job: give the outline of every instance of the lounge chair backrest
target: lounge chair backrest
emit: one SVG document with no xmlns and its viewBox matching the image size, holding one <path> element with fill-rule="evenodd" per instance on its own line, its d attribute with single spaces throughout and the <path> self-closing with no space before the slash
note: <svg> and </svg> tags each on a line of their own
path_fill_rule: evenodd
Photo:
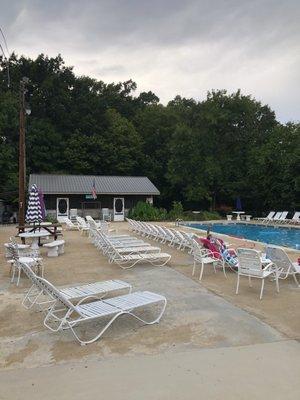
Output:
<svg viewBox="0 0 300 400">
<path fill-rule="evenodd" d="M 267 219 L 272 219 L 274 217 L 275 213 L 275 211 L 270 211 L 266 218 Z"/>
<path fill-rule="evenodd" d="M 100 221 L 99 226 L 102 232 L 104 232 L 106 235 L 109 231 L 109 224 L 105 221 Z"/>
<path fill-rule="evenodd" d="M 21 262 L 18 259 L 17 263 L 29 279 L 33 284 L 37 285 L 36 275 L 27 263 Z"/>
<path fill-rule="evenodd" d="M 182 231 L 180 231 L 180 232 L 183 237 L 190 245 L 192 247 L 193 242 L 198 238 L 196 235 L 192 234 Z"/>
<path fill-rule="evenodd" d="M 92 218 L 90 219 L 87 218 L 87 223 L 88 223 L 90 228 L 95 228 L 96 230 L 97 226 L 96 223 Z"/>
<path fill-rule="evenodd" d="M 191 243 L 193 254 L 198 254 L 202 253 L 203 249 L 202 243 L 201 245 L 195 238 L 192 238 L 190 243 Z"/>
<path fill-rule="evenodd" d="M 295 212 L 293 218 L 292 216 L 292 221 L 299 221 L 300 217 L 300 212 Z"/>
<path fill-rule="evenodd" d="M 88 228 L 88 226 L 85 220 L 81 217 L 77 216 L 76 219 L 79 225 L 83 228 Z"/>
<path fill-rule="evenodd" d="M 268 246 L 266 250 L 266 257 L 272 261 L 277 267 L 277 268 L 281 269 L 283 273 L 287 273 L 292 267 L 292 263 L 288 256 L 284 250 L 278 247 Z"/>
<path fill-rule="evenodd" d="M 238 269 L 240 273 L 248 275 L 261 276 L 262 276 L 263 272 L 261 258 L 260 259 L 260 254 L 257 250 L 245 248 L 239 248 L 235 251 L 237 252 L 238 262 Z"/>
<path fill-rule="evenodd" d="M 39 287 L 51 297 L 59 302 L 68 309 L 78 312 L 76 308 L 59 290 L 53 285 L 48 281 L 42 277 L 36 276 L 36 279 L 39 284 Z"/>
<path fill-rule="evenodd" d="M 117 257 L 121 259 L 124 257 L 118 252 L 118 250 L 112 242 L 104 235 L 103 234 L 103 238 L 105 243 L 107 247 L 109 247 L 110 250 L 113 254 L 114 252 L 115 257 Z"/>
<path fill-rule="evenodd" d="M 275 220 L 280 219 L 282 212 L 276 212 L 275 216 L 272 218 Z"/>
<path fill-rule="evenodd" d="M 285 212 L 282 212 L 281 216 L 278 218 L 281 220 L 285 220 L 288 214 L 288 211 L 283 211 Z"/>
</svg>

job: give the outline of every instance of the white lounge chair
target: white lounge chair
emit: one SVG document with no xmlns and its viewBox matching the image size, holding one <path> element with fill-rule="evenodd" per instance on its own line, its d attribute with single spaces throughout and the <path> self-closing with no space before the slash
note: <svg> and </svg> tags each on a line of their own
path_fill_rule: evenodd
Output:
<svg viewBox="0 0 300 400">
<path fill-rule="evenodd" d="M 272 262 L 265 264 L 262 261 L 261 254 L 257 250 L 245 248 L 239 248 L 236 250 L 238 259 L 238 265 L 236 293 L 237 295 L 239 290 L 240 276 L 248 277 L 250 288 L 251 286 L 251 278 L 257 278 L 262 280 L 260 295 L 259 299 L 262 299 L 265 281 L 265 279 L 271 275 L 275 276 L 276 288 L 277 292 L 279 292 L 279 286 L 277 273 Z"/>
<path fill-rule="evenodd" d="M 145 324 L 151 324 L 158 323 L 164 313 L 167 301 L 164 296 L 147 291 L 131 293 L 126 295 L 89 302 L 84 302 L 86 299 L 81 300 L 75 305 L 63 294 L 49 282 L 42 278 L 38 277 L 37 278 L 44 289 L 53 300 L 53 304 L 46 316 L 44 320 L 44 326 L 54 332 L 70 329 L 77 340 L 83 345 L 91 343 L 99 339 L 115 320 L 120 316 L 126 314 L 132 316 Z M 96 320 L 104 320 L 104 326 L 101 327 L 99 333 L 89 340 L 82 340 L 74 329 L 79 325 L 85 322 L 91 322 Z M 152 306 L 160 306 L 158 315 L 151 320 L 145 319 L 135 313 L 142 308 Z"/>
<path fill-rule="evenodd" d="M 272 218 L 267 221 L 264 222 L 266 223 L 276 223 L 280 218 L 282 214 L 282 212 L 276 212 L 273 218 Z"/>
<path fill-rule="evenodd" d="M 76 218 L 78 225 L 78 229 L 81 233 L 81 235 L 85 234 L 89 234 L 88 233 L 90 229 L 89 225 L 86 222 L 82 217 L 77 216 Z"/>
<path fill-rule="evenodd" d="M 78 226 L 73 223 L 69 218 L 65 218 L 64 221 L 66 225 L 66 230 L 78 230 Z"/>
<path fill-rule="evenodd" d="M 289 224 L 296 224 L 296 225 L 300 224 L 300 212 L 295 212 L 293 217 L 289 220 L 288 221 Z"/>
<path fill-rule="evenodd" d="M 171 259 L 171 255 L 164 253 L 160 251 L 150 252 L 139 252 L 135 249 L 130 249 L 129 245 L 127 249 L 129 254 L 120 253 L 118 248 L 115 247 L 113 243 L 110 242 L 109 245 L 110 245 L 109 250 L 107 254 L 109 258 L 109 261 L 117 264 L 124 269 L 128 269 L 133 267 L 139 263 L 149 263 L 155 266 L 164 266 Z"/>
<path fill-rule="evenodd" d="M 57 288 L 61 294 L 73 303 L 83 298 L 88 298 L 92 297 L 100 299 L 117 292 L 125 290 L 131 293 L 132 287 L 129 283 L 119 280 L 110 280 L 106 281 L 94 282 L 93 283 L 76 286 L 72 286 Z M 48 292 L 45 292 L 45 288 L 40 283 L 36 275 L 27 263 L 22 261 L 18 261 L 20 269 L 22 269 L 32 283 L 32 285 L 26 294 L 21 305 L 28 309 L 36 305 L 42 310 L 42 306 L 46 305 L 46 308 L 49 308 L 49 304 L 52 304 L 53 300 L 49 300 Z M 47 298 L 45 300 L 45 294 Z"/>
<path fill-rule="evenodd" d="M 181 246 L 188 249 L 190 254 L 192 251 L 192 240 L 197 239 L 198 237 L 198 236 L 192 233 L 188 233 L 183 231 L 178 231 L 183 238 L 183 242 L 182 242 Z"/>
<path fill-rule="evenodd" d="M 110 236 L 106 235 L 100 231 L 92 229 L 91 229 L 90 233 L 90 237 L 95 246 L 105 254 L 107 253 L 108 247 L 109 249 L 111 243 L 115 245 L 116 248 L 135 247 L 142 247 L 149 246 L 151 245 L 147 243 L 142 240 L 138 240 L 132 237 L 127 236 L 123 237 Z"/>
<path fill-rule="evenodd" d="M 276 219 L 274 217 L 274 222 L 279 224 L 286 223 L 286 221 L 290 221 L 286 218 L 288 214 L 288 211 L 285 211 L 281 213 L 280 217 Z"/>
<path fill-rule="evenodd" d="M 285 251 L 281 248 L 274 246 L 267 246 L 266 253 L 266 257 L 270 259 L 277 267 L 278 273 L 278 279 L 285 279 L 290 276 L 294 276 L 293 277 L 298 287 L 300 287 L 300 285 L 297 279 L 296 275 L 300 273 L 300 267 L 297 262 L 292 262 Z"/>
<path fill-rule="evenodd" d="M 270 211 L 268 215 L 266 217 L 260 218 L 255 218 L 255 219 L 260 221 L 262 222 L 266 222 L 272 220 L 275 214 L 275 211 Z"/>
</svg>

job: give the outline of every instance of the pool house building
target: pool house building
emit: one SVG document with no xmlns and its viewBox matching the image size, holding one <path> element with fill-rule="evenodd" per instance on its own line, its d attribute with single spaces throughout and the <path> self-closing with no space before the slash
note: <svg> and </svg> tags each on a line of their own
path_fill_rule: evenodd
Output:
<svg viewBox="0 0 300 400">
<path fill-rule="evenodd" d="M 43 192 L 46 210 L 47 213 L 60 220 L 66 217 L 72 218 L 77 215 L 83 216 L 90 215 L 97 219 L 107 218 L 116 221 L 122 221 L 128 213 L 131 208 L 135 206 L 138 201 L 144 201 L 153 204 L 153 197 L 159 195 L 159 191 L 147 177 L 133 176 L 106 176 L 72 175 L 37 174 L 31 174 L 29 181 L 29 189 L 34 183 Z"/>
</svg>

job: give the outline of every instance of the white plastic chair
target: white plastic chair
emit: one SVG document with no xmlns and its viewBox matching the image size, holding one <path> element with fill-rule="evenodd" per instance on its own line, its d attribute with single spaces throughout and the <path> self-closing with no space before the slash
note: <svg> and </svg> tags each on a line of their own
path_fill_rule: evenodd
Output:
<svg viewBox="0 0 300 400">
<path fill-rule="evenodd" d="M 195 239 L 191 239 L 192 243 L 192 252 L 194 259 L 192 274 L 194 276 L 197 264 L 200 264 L 200 272 L 199 279 L 201 282 L 203 276 L 204 268 L 207 265 L 212 265 L 215 273 L 216 273 L 216 266 L 221 266 L 222 269 L 225 276 L 226 277 L 225 267 L 224 262 L 220 259 L 215 257 L 210 250 L 203 248 Z"/>
<path fill-rule="evenodd" d="M 293 277 L 297 286 L 300 287 L 300 285 L 297 279 L 296 274 L 300 274 L 300 267 L 297 262 L 292 262 L 285 251 L 281 248 L 274 246 L 268 246 L 266 250 L 266 257 L 270 259 L 277 267 L 278 273 L 278 279 L 285 279 L 290 276 L 294 276 Z"/>
<path fill-rule="evenodd" d="M 237 295 L 239 290 L 240 276 L 248 277 L 250 288 L 251 286 L 251 278 L 257 278 L 262 280 L 260 295 L 259 299 L 262 299 L 265 281 L 266 278 L 274 274 L 275 279 L 277 292 L 279 292 L 279 287 L 277 270 L 274 267 L 274 263 L 270 262 L 266 264 L 263 264 L 260 253 L 257 250 L 245 248 L 238 248 L 236 251 L 238 259 L 238 265 L 236 293 Z"/>
<path fill-rule="evenodd" d="M 11 283 L 13 283 L 16 275 L 17 275 L 17 279 L 16 284 L 18 287 L 20 279 L 22 270 L 19 265 L 18 261 L 27 262 L 39 275 L 40 273 L 42 277 L 44 273 L 44 268 L 43 259 L 39 256 L 39 252 L 36 250 L 28 249 L 24 250 L 20 253 L 19 245 L 11 238 L 11 242 L 7 245 L 7 256 L 11 269 Z"/>
</svg>

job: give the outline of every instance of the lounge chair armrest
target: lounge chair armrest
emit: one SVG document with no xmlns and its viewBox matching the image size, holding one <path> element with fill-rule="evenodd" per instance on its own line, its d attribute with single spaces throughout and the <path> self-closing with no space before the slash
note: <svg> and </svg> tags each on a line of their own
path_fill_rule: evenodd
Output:
<svg viewBox="0 0 300 400">
<path fill-rule="evenodd" d="M 205 256 L 210 256 L 212 252 L 210 250 L 206 249 L 201 249 L 200 251 L 200 255 L 204 257 Z"/>
<path fill-rule="evenodd" d="M 94 300 L 98 300 L 101 298 L 98 296 L 94 295 L 91 295 L 87 296 L 79 300 L 76 304 L 76 306 L 77 306 L 83 303 L 84 301 L 93 299 Z"/>
<path fill-rule="evenodd" d="M 271 262 L 270 263 L 265 266 L 264 265 L 263 271 L 265 271 L 269 269 L 270 269 L 270 266 L 271 268 L 274 264 L 275 263 Z"/>
<path fill-rule="evenodd" d="M 215 251 L 210 251 L 210 253 L 212 257 L 217 259 L 221 259 L 221 256 L 219 252 Z"/>
</svg>

